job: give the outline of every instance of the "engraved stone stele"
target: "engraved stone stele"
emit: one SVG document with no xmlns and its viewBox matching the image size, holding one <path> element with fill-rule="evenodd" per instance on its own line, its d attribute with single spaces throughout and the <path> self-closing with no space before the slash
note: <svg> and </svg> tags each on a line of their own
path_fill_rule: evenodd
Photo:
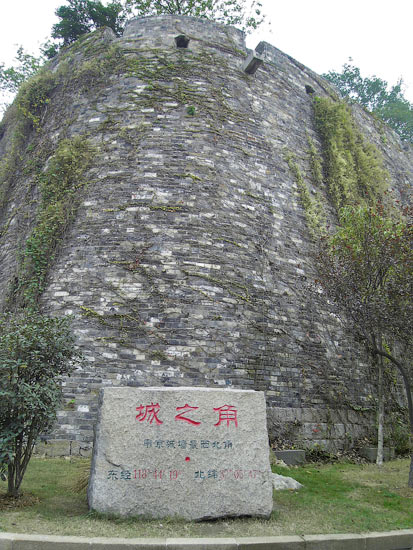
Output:
<svg viewBox="0 0 413 550">
<path fill-rule="evenodd" d="M 118 387 L 101 390 L 99 416 L 96 432 L 88 496 L 90 508 L 100 512 L 123 516 L 166 517 L 179 517 L 194 520 L 224 517 L 251 516 L 268 517 L 272 510 L 272 487 L 264 392 L 185 387 L 173 388 L 148 388 Z"/>
</svg>

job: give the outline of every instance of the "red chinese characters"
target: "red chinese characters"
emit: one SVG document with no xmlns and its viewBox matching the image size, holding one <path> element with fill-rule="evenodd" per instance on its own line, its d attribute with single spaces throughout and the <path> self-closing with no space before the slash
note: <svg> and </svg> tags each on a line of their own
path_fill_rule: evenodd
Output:
<svg viewBox="0 0 413 550">
<path fill-rule="evenodd" d="M 228 427 L 232 421 L 235 425 L 236 428 L 238 426 L 237 415 L 237 411 L 235 407 L 229 405 L 225 405 L 214 409 L 214 411 L 218 411 L 219 417 L 218 422 L 213 426 L 219 426 L 221 423 L 226 421 Z"/>
<path fill-rule="evenodd" d="M 185 416 L 183 416 L 193 410 L 196 410 L 200 407 L 194 407 L 187 404 L 186 404 L 182 407 L 176 407 L 176 411 L 183 411 L 181 412 L 175 416 L 175 421 L 181 420 L 186 422 L 192 425 L 199 425 L 202 423 L 193 420 Z"/>
<path fill-rule="evenodd" d="M 138 415 L 136 415 L 136 420 L 143 423 L 146 419 L 151 425 L 155 421 L 159 425 L 163 423 L 158 417 L 158 412 L 159 414 L 160 407 L 159 403 L 155 404 L 151 403 L 151 404 L 145 406 L 141 405 L 135 409 L 138 411 Z"/>
<path fill-rule="evenodd" d="M 153 402 L 149 405 L 141 405 L 135 408 L 138 413 L 135 418 L 140 422 L 146 421 L 151 424 L 155 423 L 158 425 L 163 424 L 163 420 L 160 419 L 158 415 L 161 408 L 159 403 L 154 404 Z M 237 409 L 233 405 L 226 405 L 212 409 L 218 413 L 218 421 L 213 425 L 216 426 L 225 425 L 229 428 L 231 424 L 238 428 Z M 192 417 L 194 412 L 198 411 L 199 407 L 190 405 L 186 403 L 185 405 L 176 407 L 175 421 L 182 421 L 194 426 L 198 426 L 202 423 Z"/>
</svg>

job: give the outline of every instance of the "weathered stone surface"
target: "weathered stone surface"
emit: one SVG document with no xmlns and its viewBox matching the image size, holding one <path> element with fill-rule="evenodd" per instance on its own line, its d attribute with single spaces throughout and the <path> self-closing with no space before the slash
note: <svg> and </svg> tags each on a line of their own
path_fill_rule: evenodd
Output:
<svg viewBox="0 0 413 550">
<path fill-rule="evenodd" d="M 277 474 L 273 473 L 272 476 L 273 488 L 276 490 L 300 490 L 303 486 L 302 484 L 290 477 Z"/>
<path fill-rule="evenodd" d="M 86 458 L 92 455 L 92 443 L 82 443 L 78 441 L 70 441 L 63 439 L 58 440 L 54 439 L 48 439 L 43 441 L 39 441 L 34 448 L 34 454 L 46 457 L 56 457 L 69 456 Z"/>
<path fill-rule="evenodd" d="M 359 451 L 360 455 L 367 459 L 370 462 L 375 462 L 377 458 L 377 447 L 362 447 Z M 383 450 L 383 461 L 388 461 L 394 459 L 395 455 L 395 451 L 394 447 L 384 447 Z"/>
<path fill-rule="evenodd" d="M 260 392 L 236 390 L 221 390 L 198 388 L 107 388 L 102 391 L 99 418 L 96 434 L 89 491 L 89 505 L 94 510 L 126 516 L 141 516 L 158 517 L 178 516 L 190 519 L 198 519 L 248 515 L 268 517 L 272 509 L 272 486 L 264 394 Z"/>
<path fill-rule="evenodd" d="M 255 74 L 255 73 L 262 64 L 264 60 L 259 55 L 254 52 L 251 52 L 243 63 L 242 70 L 248 74 Z"/>
<path fill-rule="evenodd" d="M 277 459 L 281 460 L 287 465 L 296 465 L 303 464 L 306 458 L 305 454 L 305 450 L 295 449 L 289 450 L 275 450 L 274 453 Z"/>
<path fill-rule="evenodd" d="M 306 535 L 303 537 L 305 541 L 305 550 L 365 550 L 366 546 L 366 536 L 357 534 L 340 534 L 336 535 Z M 395 547 L 387 547 L 387 550 Z"/>
<path fill-rule="evenodd" d="M 39 441 L 35 446 L 34 450 L 34 454 L 39 455 L 46 457 L 53 457 L 70 456 L 71 452 L 69 451 L 71 446 L 69 441 L 65 440 L 53 440 L 49 441 L 48 440 L 44 441 Z"/>
</svg>

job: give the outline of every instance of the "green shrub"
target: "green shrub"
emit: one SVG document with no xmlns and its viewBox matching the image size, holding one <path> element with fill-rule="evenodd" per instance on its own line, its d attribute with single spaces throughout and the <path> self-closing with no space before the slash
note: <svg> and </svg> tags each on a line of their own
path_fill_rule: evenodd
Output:
<svg viewBox="0 0 413 550">
<path fill-rule="evenodd" d="M 14 314 L 4 314 L 0 316 L 0 474 L 7 472 L 8 484 L 8 495 L 17 496 L 37 437 L 51 428 L 54 422 L 56 410 L 60 401 L 61 391 L 59 382 L 61 375 L 69 373 L 80 359 L 80 355 L 75 349 L 75 340 L 70 330 L 68 318 L 48 318 L 35 313 L 21 312 Z"/>
</svg>

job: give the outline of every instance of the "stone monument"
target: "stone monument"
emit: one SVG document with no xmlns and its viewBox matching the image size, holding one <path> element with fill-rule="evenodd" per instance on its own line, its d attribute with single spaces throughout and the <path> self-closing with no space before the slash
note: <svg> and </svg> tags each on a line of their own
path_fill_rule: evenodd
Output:
<svg viewBox="0 0 413 550">
<path fill-rule="evenodd" d="M 194 520 L 241 516 L 269 517 L 272 510 L 272 486 L 264 393 L 247 390 L 226 390 L 188 387 L 158 388 L 117 387 L 101 390 L 99 417 L 96 431 L 91 474 L 88 495 L 90 509 L 122 516 L 167 517 L 181 517 Z"/>
</svg>

